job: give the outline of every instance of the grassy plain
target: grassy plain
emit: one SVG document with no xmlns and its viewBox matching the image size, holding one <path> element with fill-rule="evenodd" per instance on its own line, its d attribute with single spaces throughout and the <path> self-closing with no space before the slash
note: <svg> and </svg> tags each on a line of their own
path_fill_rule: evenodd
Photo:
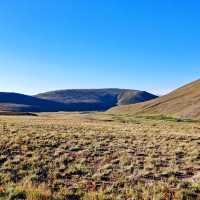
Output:
<svg viewBox="0 0 200 200">
<path fill-rule="evenodd" d="M 161 116 L 153 117 L 136 117 L 129 115 L 119 115 L 100 113 L 42 113 L 37 116 L 0 116 L 0 200 L 10 199 L 47 200 L 47 199 L 58 200 L 149 200 L 179 200 L 200 199 L 200 121 L 184 120 Z"/>
</svg>

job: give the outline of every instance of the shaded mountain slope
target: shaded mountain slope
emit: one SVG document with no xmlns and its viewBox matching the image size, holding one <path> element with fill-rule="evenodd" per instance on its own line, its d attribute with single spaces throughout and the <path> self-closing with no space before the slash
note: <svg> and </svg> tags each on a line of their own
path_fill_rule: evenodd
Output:
<svg viewBox="0 0 200 200">
<path fill-rule="evenodd" d="M 163 115 L 168 115 L 180 117 L 193 118 L 200 118 L 200 80 L 197 80 L 178 89 L 166 95 L 150 101 L 133 105 L 121 106 L 115 107 L 109 110 L 108 112 L 113 113 L 128 113 L 140 115 L 150 115 L 154 114 Z"/>
<path fill-rule="evenodd" d="M 66 108 L 66 105 L 58 102 L 56 102 L 45 100 L 30 96 L 22 94 L 15 93 L 1 92 L 0 93 L 0 111 L 20 112 L 33 112 L 58 111 Z"/>
</svg>

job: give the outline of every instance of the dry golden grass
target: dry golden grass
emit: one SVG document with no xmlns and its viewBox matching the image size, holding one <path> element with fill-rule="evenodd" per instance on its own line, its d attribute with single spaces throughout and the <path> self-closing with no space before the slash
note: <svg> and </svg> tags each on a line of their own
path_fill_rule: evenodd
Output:
<svg viewBox="0 0 200 200">
<path fill-rule="evenodd" d="M 197 121 L 189 121 L 185 122 L 177 120 L 173 118 L 155 118 L 135 117 L 128 115 L 115 115 L 99 113 L 49 113 L 45 114 L 41 114 L 37 117 L 29 116 L 0 116 L 0 199 L 22 199 L 35 200 L 58 199 L 77 200 L 81 199 L 86 200 L 105 200 L 109 199 L 144 200 L 152 199 L 156 200 L 181 199 L 200 199 L 200 123 Z"/>
<path fill-rule="evenodd" d="M 200 111 L 199 113 L 200 107 L 200 80 L 197 80 L 178 89 L 166 95 L 147 102 L 130 105 L 122 106 L 118 106 L 110 109 L 109 113 L 127 113 L 143 115 L 166 115 L 179 117 L 190 118 L 195 118 L 200 119 Z"/>
</svg>

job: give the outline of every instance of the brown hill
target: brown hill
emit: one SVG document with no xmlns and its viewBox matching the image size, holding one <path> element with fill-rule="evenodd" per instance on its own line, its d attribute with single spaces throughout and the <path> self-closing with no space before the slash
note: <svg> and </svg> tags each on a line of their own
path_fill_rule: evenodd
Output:
<svg viewBox="0 0 200 200">
<path fill-rule="evenodd" d="M 142 103 L 140 103 L 133 105 L 121 106 L 115 107 L 109 110 L 108 112 L 113 113 L 129 113 L 137 115 L 166 115 L 178 117 L 189 118 L 200 118 L 200 80 L 197 80 L 178 89 L 166 95 L 153 100 Z"/>
</svg>

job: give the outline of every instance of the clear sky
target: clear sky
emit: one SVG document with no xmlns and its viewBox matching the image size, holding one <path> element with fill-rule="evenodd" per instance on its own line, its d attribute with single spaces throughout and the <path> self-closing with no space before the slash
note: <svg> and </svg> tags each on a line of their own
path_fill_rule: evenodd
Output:
<svg viewBox="0 0 200 200">
<path fill-rule="evenodd" d="M 163 94 L 200 77 L 200 0 L 194 0 L 81 0 L 0 0 L 0 91 L 12 91 L 31 94 L 57 89 L 78 88 L 104 88 L 111 87 L 128 88 L 144 90 L 159 94 Z"/>
</svg>

